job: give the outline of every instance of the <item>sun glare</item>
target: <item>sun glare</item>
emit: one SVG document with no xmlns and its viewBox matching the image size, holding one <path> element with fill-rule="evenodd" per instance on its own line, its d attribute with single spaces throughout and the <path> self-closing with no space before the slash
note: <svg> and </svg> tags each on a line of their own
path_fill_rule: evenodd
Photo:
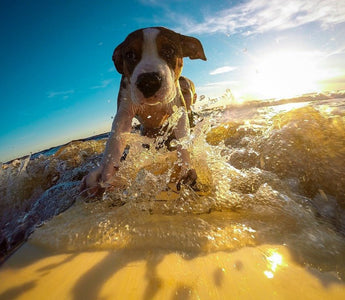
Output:
<svg viewBox="0 0 345 300">
<path fill-rule="evenodd" d="M 271 279 L 274 277 L 274 273 L 277 271 L 278 267 L 282 266 L 283 264 L 283 256 L 275 250 L 273 249 L 271 249 L 266 257 L 267 261 L 267 266 L 269 269 L 264 271 L 265 276 L 270 279 Z"/>
<path fill-rule="evenodd" d="M 311 53 L 295 52 L 277 52 L 255 60 L 256 62 L 254 73 L 250 79 L 251 85 L 250 87 L 254 94 L 262 98 L 284 98 L 296 96 L 310 92 L 318 92 L 320 88 L 317 83 L 320 78 L 321 70 L 318 70 L 315 57 Z"/>
</svg>

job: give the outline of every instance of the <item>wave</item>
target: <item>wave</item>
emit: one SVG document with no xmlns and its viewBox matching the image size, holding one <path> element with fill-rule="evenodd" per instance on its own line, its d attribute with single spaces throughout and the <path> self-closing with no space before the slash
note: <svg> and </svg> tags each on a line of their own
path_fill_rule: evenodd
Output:
<svg viewBox="0 0 345 300">
<path fill-rule="evenodd" d="M 155 141 L 142 137 L 136 132 L 131 133 L 129 155 L 121 164 L 117 179 L 121 186 L 108 190 L 99 201 L 86 203 L 79 195 L 78 186 L 83 176 L 100 163 L 105 144 L 105 139 L 76 141 L 61 147 L 54 155 L 22 159 L 2 166 L 0 176 L 1 252 L 4 257 L 31 235 L 31 240 L 57 251 L 68 251 L 102 249 L 172 249 L 176 251 L 206 253 L 212 251 L 230 251 L 247 246 L 271 243 L 287 245 L 299 263 L 315 266 L 322 270 L 336 271 L 339 277 L 344 278 L 345 270 L 340 266 L 344 266 L 345 234 L 345 118 L 344 102 L 341 98 L 302 102 L 298 101 L 261 105 L 245 105 L 199 111 L 196 124 L 189 138 L 182 143 L 191 151 L 193 165 L 198 173 L 198 192 L 185 185 L 178 193 L 174 183 L 174 175 L 178 167 L 176 152 L 156 147 Z M 143 149 L 142 144 L 151 145 Z"/>
</svg>

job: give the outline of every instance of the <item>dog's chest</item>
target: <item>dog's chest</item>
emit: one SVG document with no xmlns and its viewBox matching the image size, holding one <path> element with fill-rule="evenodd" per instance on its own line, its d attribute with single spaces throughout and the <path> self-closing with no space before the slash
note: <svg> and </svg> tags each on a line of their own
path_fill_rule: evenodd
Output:
<svg viewBox="0 0 345 300">
<path fill-rule="evenodd" d="M 145 105 L 141 105 L 137 110 L 136 117 L 139 121 L 144 127 L 149 129 L 152 128 L 160 128 L 172 113 L 173 112 L 171 104 L 158 104 L 153 106 Z"/>
</svg>

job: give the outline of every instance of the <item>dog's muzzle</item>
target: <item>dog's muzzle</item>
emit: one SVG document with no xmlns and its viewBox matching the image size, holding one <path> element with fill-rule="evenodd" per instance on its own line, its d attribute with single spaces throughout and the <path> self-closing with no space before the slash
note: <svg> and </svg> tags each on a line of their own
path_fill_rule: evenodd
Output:
<svg viewBox="0 0 345 300">
<path fill-rule="evenodd" d="M 141 91 L 145 98 L 149 98 L 153 96 L 160 88 L 161 87 L 162 79 L 160 75 L 158 73 L 154 72 L 149 72 L 147 73 L 143 73 L 138 76 L 136 83 L 137 88 Z"/>
</svg>

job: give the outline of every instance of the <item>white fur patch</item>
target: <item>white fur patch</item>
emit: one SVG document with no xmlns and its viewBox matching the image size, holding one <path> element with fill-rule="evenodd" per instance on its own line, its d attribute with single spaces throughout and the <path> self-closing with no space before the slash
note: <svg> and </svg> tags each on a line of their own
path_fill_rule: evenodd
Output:
<svg viewBox="0 0 345 300">
<path fill-rule="evenodd" d="M 158 53 L 156 38 L 160 31 L 155 28 L 148 28 L 143 30 L 143 34 L 144 38 L 143 43 L 143 51 L 141 60 L 136 66 L 130 79 L 131 85 L 131 97 L 133 102 L 137 104 L 144 104 L 155 105 L 161 103 L 167 103 L 172 101 L 176 95 L 176 88 L 174 85 L 174 78 L 175 74 L 173 70 L 170 69 L 166 61 L 161 58 Z M 139 75 L 145 73 L 149 73 L 152 72 L 157 72 L 163 80 L 160 88 L 151 98 L 145 98 L 141 92 L 136 86 L 136 82 Z"/>
</svg>

